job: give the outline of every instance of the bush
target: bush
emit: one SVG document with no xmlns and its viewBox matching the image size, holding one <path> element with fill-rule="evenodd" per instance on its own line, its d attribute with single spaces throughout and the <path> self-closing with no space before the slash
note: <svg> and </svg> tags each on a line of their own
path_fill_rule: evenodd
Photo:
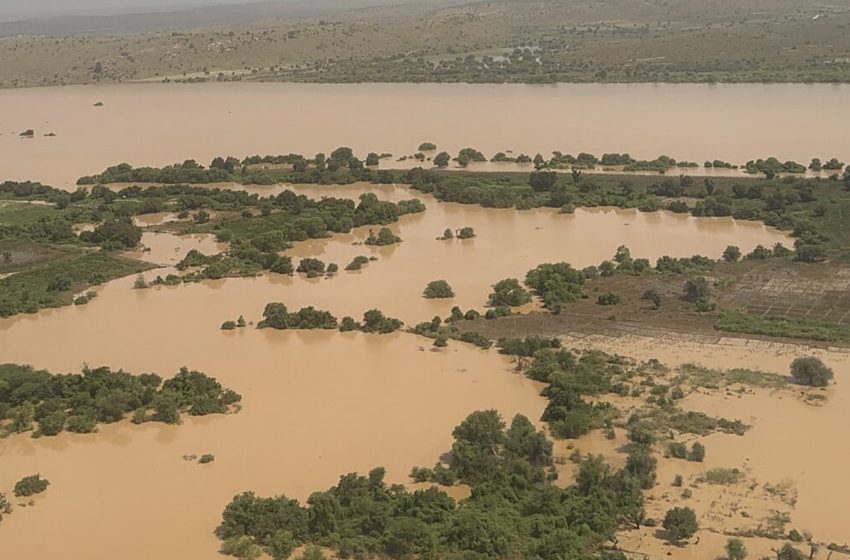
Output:
<svg viewBox="0 0 850 560">
<path fill-rule="evenodd" d="M 207 464 L 213 462 L 215 459 L 214 455 L 210 454 L 202 454 L 198 461 L 201 464 Z"/>
<path fill-rule="evenodd" d="M 728 560 L 744 560 L 747 556 L 747 550 L 742 540 L 735 538 L 730 538 L 725 545 L 725 549 Z"/>
<path fill-rule="evenodd" d="M 221 330 L 235 330 L 237 327 L 236 321 L 229 320 L 224 322 L 221 326 Z"/>
<path fill-rule="evenodd" d="M 673 540 L 677 542 L 690 537 L 694 535 L 698 529 L 698 524 L 695 512 L 691 508 L 685 507 L 676 507 L 667 511 L 662 524 L 663 528 L 669 532 Z"/>
<path fill-rule="evenodd" d="M 705 446 L 699 442 L 695 442 L 692 446 L 687 458 L 689 461 L 700 462 L 704 461 L 705 455 Z"/>
<path fill-rule="evenodd" d="M 797 549 L 789 544 L 787 543 L 778 551 L 776 556 L 777 560 L 806 560 L 806 556 Z"/>
<path fill-rule="evenodd" d="M 675 487 L 681 487 L 683 484 L 683 478 L 681 475 L 677 474 L 674 478 L 672 485 Z"/>
<path fill-rule="evenodd" d="M 682 443 L 678 442 L 671 442 L 668 448 L 669 455 L 675 458 L 684 459 L 687 457 L 687 450 L 686 446 Z"/>
<path fill-rule="evenodd" d="M 811 357 L 801 357 L 794 360 L 790 367 L 792 377 L 795 383 L 802 385 L 817 387 L 826 387 L 834 377 L 833 371 L 824 364 L 819 358 L 810 356 Z"/>
<path fill-rule="evenodd" d="M 340 322 L 339 328 L 340 332 L 348 332 L 358 330 L 360 326 L 353 318 L 349 316 L 344 316 Z"/>
<path fill-rule="evenodd" d="M 654 288 L 650 288 L 643 293 L 642 299 L 650 301 L 653 305 L 653 309 L 660 309 L 662 301 L 662 297 L 658 291 Z"/>
<path fill-rule="evenodd" d="M 428 283 L 423 292 L 423 297 L 430 299 L 445 299 L 454 297 L 454 293 L 450 285 L 444 280 L 436 280 Z"/>
<path fill-rule="evenodd" d="M 696 302 L 707 299 L 710 295 L 710 287 L 706 277 L 697 277 L 686 280 L 683 289 L 686 299 Z"/>
<path fill-rule="evenodd" d="M 364 313 L 361 330 L 366 333 L 388 334 L 397 330 L 403 325 L 402 321 L 384 315 L 380 310 L 373 309 Z"/>
<path fill-rule="evenodd" d="M 554 312 L 559 312 L 563 305 L 574 302 L 582 296 L 585 278 L 582 272 L 575 269 L 566 262 L 551 264 L 542 264 L 528 272 L 526 276 L 526 283 L 543 301 L 545 307 Z"/>
<path fill-rule="evenodd" d="M 14 495 L 17 497 L 27 497 L 44 492 L 50 484 L 48 480 L 41 478 L 39 474 L 35 474 L 23 478 L 16 483 L 14 487 Z"/>
<path fill-rule="evenodd" d="M 323 275 L 325 272 L 325 265 L 323 261 L 315 258 L 305 258 L 300 261 L 296 272 L 305 273 L 308 278 L 314 278 Z"/>
<path fill-rule="evenodd" d="M 612 305 L 616 305 L 620 303 L 621 299 L 618 295 L 610 292 L 605 292 L 607 293 L 600 294 L 597 299 L 597 304 L 605 306 Z"/>
<path fill-rule="evenodd" d="M 403 240 L 394 234 L 389 228 L 384 227 L 379 230 L 377 236 L 371 229 L 368 236 L 364 243 L 371 246 L 386 246 L 401 242 Z"/>
<path fill-rule="evenodd" d="M 458 239 L 470 239 L 475 237 L 476 235 L 472 227 L 463 227 L 458 231 L 457 236 Z"/>
<path fill-rule="evenodd" d="M 362 269 L 364 265 L 368 264 L 369 260 L 367 256 L 356 256 L 345 268 L 346 271 L 354 271 Z"/>
<path fill-rule="evenodd" d="M 531 295 L 521 285 L 517 279 L 513 278 L 507 278 L 496 283 L 493 287 L 493 291 L 489 296 L 489 305 L 494 307 L 503 306 L 507 306 L 511 307 L 524 305 L 531 301 Z"/>
<path fill-rule="evenodd" d="M 740 249 L 736 246 L 729 245 L 725 250 L 722 257 L 727 262 L 734 262 L 738 261 L 741 257 L 741 253 Z"/>
</svg>

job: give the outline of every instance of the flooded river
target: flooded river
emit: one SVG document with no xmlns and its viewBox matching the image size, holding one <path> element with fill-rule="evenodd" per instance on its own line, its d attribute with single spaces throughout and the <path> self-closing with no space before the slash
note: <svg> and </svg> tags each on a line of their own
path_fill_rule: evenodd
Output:
<svg viewBox="0 0 850 560">
<path fill-rule="evenodd" d="M 421 142 L 429 141 L 452 153 L 468 145 L 483 151 L 488 157 L 501 150 L 547 155 L 554 150 L 570 153 L 628 152 L 636 158 L 651 159 L 663 154 L 682 160 L 702 161 L 720 159 L 739 164 L 770 155 L 807 163 L 812 157 L 850 159 L 850 138 L 844 124 L 850 120 L 850 86 L 843 84 L 725 84 L 564 84 L 552 86 L 439 84 L 289 84 L 234 83 L 228 84 L 148 84 L 0 90 L 0 164 L 4 179 L 37 180 L 69 188 L 77 178 L 125 161 L 137 166 L 170 164 L 190 157 L 206 164 L 216 155 L 235 155 L 328 152 L 339 145 L 348 145 L 364 157 L 367 151 L 413 154 Z M 34 139 L 20 139 L 19 132 L 34 129 Z"/>
<path fill-rule="evenodd" d="M 420 196 L 429 208 L 424 214 L 404 216 L 393 228 L 405 241 L 395 247 L 373 248 L 359 245 L 369 232 L 360 227 L 351 234 L 300 243 L 288 253 L 295 257 L 316 256 L 344 267 L 356 254 L 378 257 L 361 271 L 317 280 L 276 275 L 134 291 L 132 277 L 105 284 L 91 303 L 0 321 L 0 361 L 27 363 L 56 371 L 77 371 L 84 363 L 171 375 L 184 365 L 207 372 L 243 395 L 243 410 L 236 415 L 185 419 L 182 426 L 115 424 L 101 427 L 98 434 L 32 439 L 25 435 L 0 440 L 0 488 L 7 489 L 22 476 L 38 471 L 52 482 L 49 490 L 31 507 L 19 507 L 0 524 L 0 556 L 12 558 L 86 557 L 93 560 L 165 558 L 204 559 L 213 557 L 219 543 L 212 534 L 224 506 L 235 493 L 249 489 L 265 494 L 283 492 L 303 500 L 315 489 L 332 485 L 340 473 L 385 465 L 391 480 L 403 482 L 412 465 L 430 465 L 450 447 L 452 426 L 475 409 L 496 408 L 508 417 L 520 411 L 536 420 L 544 408 L 538 385 L 511 371 L 511 363 L 496 353 L 453 342 L 446 350 L 433 351 L 429 340 L 402 333 L 382 337 L 357 333 L 259 331 L 252 328 L 223 333 L 218 325 L 241 315 L 256 323 L 266 302 L 283 301 L 292 309 L 307 305 L 357 317 L 373 306 L 410 324 L 448 313 L 452 305 L 482 310 L 492 284 L 507 276 L 519 277 L 540 262 L 566 260 L 579 267 L 601 262 L 625 242 L 636 257 L 687 256 L 697 252 L 716 258 L 732 242 L 747 252 L 757 244 L 790 243 L 784 234 L 756 223 L 608 209 L 582 210 L 567 216 L 543 209 L 521 212 L 441 203 L 401 186 L 354 186 L 298 188 L 307 195 L 355 197 L 367 189 L 390 201 Z M 162 275 L 191 247 L 211 252 L 222 248 L 208 237 L 185 237 L 147 233 L 142 242 L 151 248 L 140 257 L 163 265 Z M 425 300 L 420 295 L 427 281 L 448 279 L 458 296 L 450 301 Z M 478 237 L 464 241 L 436 241 L 444 228 L 474 227 Z M 216 462 L 203 466 L 182 459 L 186 454 L 214 453 Z M 147 221 L 154 225 L 170 218 L 162 214 Z"/>
</svg>

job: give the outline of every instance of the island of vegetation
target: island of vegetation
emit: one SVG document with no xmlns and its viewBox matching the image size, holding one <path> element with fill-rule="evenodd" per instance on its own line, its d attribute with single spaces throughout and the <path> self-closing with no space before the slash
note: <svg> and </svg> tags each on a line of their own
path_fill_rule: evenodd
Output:
<svg viewBox="0 0 850 560">
<path fill-rule="evenodd" d="M 202 373 L 182 368 L 174 377 L 164 380 L 156 374 L 149 373 L 134 375 L 121 371 L 113 371 L 108 368 L 84 368 L 81 374 L 56 374 L 15 364 L 0 365 L 0 436 L 31 431 L 33 437 L 54 436 L 64 431 L 83 433 L 95 432 L 99 423 L 114 423 L 130 416 L 135 424 L 150 421 L 178 424 L 182 413 L 197 416 L 227 413 L 241 400 L 240 395 L 223 387 L 214 379 Z"/>
<path fill-rule="evenodd" d="M 351 317 L 347 316 L 339 320 L 330 312 L 316 309 L 311 306 L 303 308 L 296 312 L 289 312 L 285 304 L 278 302 L 266 304 L 263 314 L 263 320 L 258 323 L 257 328 L 271 328 L 279 330 L 298 329 L 309 329 L 332 330 L 337 329 L 343 332 L 358 330 L 365 333 L 388 334 L 400 329 L 403 325 L 400 320 L 385 316 L 380 310 L 372 309 L 364 313 L 362 322 L 358 323 Z"/>
</svg>

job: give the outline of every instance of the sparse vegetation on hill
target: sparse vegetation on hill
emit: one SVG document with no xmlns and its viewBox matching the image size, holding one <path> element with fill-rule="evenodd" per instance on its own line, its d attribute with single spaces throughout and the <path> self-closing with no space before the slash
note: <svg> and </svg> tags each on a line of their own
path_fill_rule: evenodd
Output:
<svg viewBox="0 0 850 560">
<path fill-rule="evenodd" d="M 846 26 L 850 15 L 844 4 L 820 5 L 742 1 L 731 11 L 697 1 L 669 4 L 643 3 L 577 4 L 573 2 L 499 0 L 484 5 L 455 2 L 455 6 L 421 4 L 350 11 L 342 9 L 311 19 L 282 18 L 247 23 L 241 11 L 238 23 L 173 30 L 170 17 L 167 31 L 132 32 L 132 24 L 116 33 L 96 33 L 100 20 L 88 20 L 83 24 L 95 31 L 94 36 L 65 36 L 50 23 L 5 24 L 8 35 L 0 45 L 0 59 L 15 62 L 25 53 L 28 64 L 7 63 L 0 72 L 0 87 L 120 82 L 142 79 L 191 82 L 243 81 L 350 82 L 460 82 L 483 83 L 624 82 L 839 82 L 848 80 Z"/>
</svg>

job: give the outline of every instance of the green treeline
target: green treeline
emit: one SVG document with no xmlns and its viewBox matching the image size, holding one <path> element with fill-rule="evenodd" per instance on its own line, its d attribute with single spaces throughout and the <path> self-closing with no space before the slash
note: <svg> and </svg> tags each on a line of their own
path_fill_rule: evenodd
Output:
<svg viewBox="0 0 850 560">
<path fill-rule="evenodd" d="M 340 147 L 327 156 L 321 152 L 310 158 L 295 154 L 276 156 L 252 156 L 241 160 L 231 157 L 216 157 L 207 168 L 193 160 L 188 160 L 161 168 L 148 167 L 136 168 L 124 163 L 108 168 L 100 174 L 78 178 L 77 185 L 121 183 L 205 184 L 224 182 L 234 182 L 246 184 L 269 185 L 282 182 L 309 184 L 346 184 L 358 181 L 371 181 L 393 183 L 392 175 L 382 171 L 373 171 L 362 161 L 355 156 L 350 148 Z M 371 165 L 376 165 L 376 161 L 367 161 Z"/>
<path fill-rule="evenodd" d="M 809 262 L 817 262 L 824 259 L 830 250 L 838 250 L 850 235 L 841 225 L 841 218 L 850 208 L 850 173 L 846 177 L 843 190 L 840 180 L 789 178 L 778 179 L 713 178 L 697 181 L 687 175 L 676 178 L 630 177 L 607 175 L 587 175 L 575 170 L 568 175 L 549 170 L 534 171 L 529 175 L 514 173 L 450 173 L 417 168 L 403 173 L 398 180 L 420 191 L 432 194 L 441 201 L 480 205 L 486 207 L 528 209 L 540 207 L 558 208 L 568 214 L 578 207 L 603 207 L 635 208 L 648 212 L 664 210 L 701 217 L 732 217 L 737 219 L 762 221 L 766 224 L 788 231 L 796 238 L 797 259 Z"/>
<path fill-rule="evenodd" d="M 330 312 L 316 309 L 311 306 L 303 308 L 296 312 L 290 312 L 284 303 L 276 302 L 266 304 L 263 314 L 263 320 L 258 323 L 258 328 L 272 328 L 280 330 L 295 329 L 322 329 L 326 330 L 339 329 L 342 333 L 357 330 L 367 333 L 388 334 L 394 332 L 403 326 L 402 321 L 384 315 L 380 310 L 374 309 L 365 312 L 362 321 L 358 323 L 351 317 L 347 316 L 339 320 Z"/>
<path fill-rule="evenodd" d="M 619 529 L 660 523 L 645 516 L 643 491 L 656 485 L 655 443 L 671 431 L 702 434 L 732 426 L 737 422 L 684 412 L 678 408 L 676 391 L 652 390 L 644 407 L 625 419 L 613 405 L 600 403 L 599 397 L 609 394 L 640 396 L 639 390 L 657 376 L 658 363 L 637 364 L 597 351 L 574 353 L 561 348 L 557 340 L 533 337 L 499 340 L 500 351 L 523 360 L 522 370 L 531 378 L 546 384 L 543 394 L 549 402 L 542 417 L 556 438 L 576 438 L 599 427 L 610 430 L 615 422 L 628 430 L 627 460 L 623 469 L 613 469 L 599 456 L 574 457 L 579 466 L 571 486 L 556 485 L 557 473 L 553 466 L 552 442 L 525 417 L 517 414 L 508 426 L 495 410 L 473 412 L 454 429 L 452 450 L 432 468 L 413 467 L 411 477 L 416 481 L 450 485 L 461 483 L 471 486 L 471 498 L 458 504 L 437 487 L 410 491 L 399 485 L 386 485 L 382 467 L 362 476 L 353 473 L 341 476 L 338 484 L 327 490 L 313 493 L 304 505 L 283 495 L 265 498 L 248 491 L 238 495 L 225 507 L 217 534 L 224 542 L 221 550 L 238 555 L 257 554 L 264 550 L 274 558 L 287 558 L 295 547 L 306 543 L 333 548 L 341 557 L 363 557 L 467 559 L 516 558 L 623 559 L 621 554 L 605 548 Z M 704 448 L 697 448 L 694 457 L 704 455 Z"/>
<path fill-rule="evenodd" d="M 236 496 L 225 508 L 217 534 L 224 542 L 222 550 L 234 550 L 236 542 L 242 541 L 242 549 L 256 547 L 276 558 L 287 558 L 294 547 L 306 542 L 331 547 L 343 557 L 385 556 L 391 558 L 487 559 L 505 557 L 591 559 L 604 542 L 612 538 L 619 525 L 643 508 L 640 488 L 625 470 L 615 471 L 596 458 L 583 462 L 575 484 L 564 490 L 553 484 L 552 443 L 525 417 L 517 414 L 508 428 L 495 410 L 474 412 L 455 428 L 450 464 L 446 468 L 455 479 L 472 486 L 472 498 L 459 504 L 437 487 L 410 492 L 402 486 L 384 483 L 384 468 L 375 468 L 364 477 L 354 473 L 343 475 L 335 486 L 312 494 L 305 505 L 285 496 L 262 498 L 249 491 Z M 611 559 L 620 559 L 620 555 L 605 555 Z"/>
<path fill-rule="evenodd" d="M 57 435 L 65 430 L 80 433 L 88 433 L 96 430 L 97 424 L 118 422 L 131 413 L 133 422 L 155 421 L 169 423 L 179 423 L 181 413 L 197 416 L 227 412 L 230 407 L 241 400 L 240 395 L 224 387 L 214 379 L 202 373 L 182 368 L 174 377 L 164 381 L 160 376 L 150 373 L 135 375 L 121 371 L 113 371 L 106 367 L 94 368 L 85 367 L 80 374 L 56 374 L 15 364 L 0 365 L 0 423 L 3 435 L 33 430 L 33 437 Z"/>
</svg>

